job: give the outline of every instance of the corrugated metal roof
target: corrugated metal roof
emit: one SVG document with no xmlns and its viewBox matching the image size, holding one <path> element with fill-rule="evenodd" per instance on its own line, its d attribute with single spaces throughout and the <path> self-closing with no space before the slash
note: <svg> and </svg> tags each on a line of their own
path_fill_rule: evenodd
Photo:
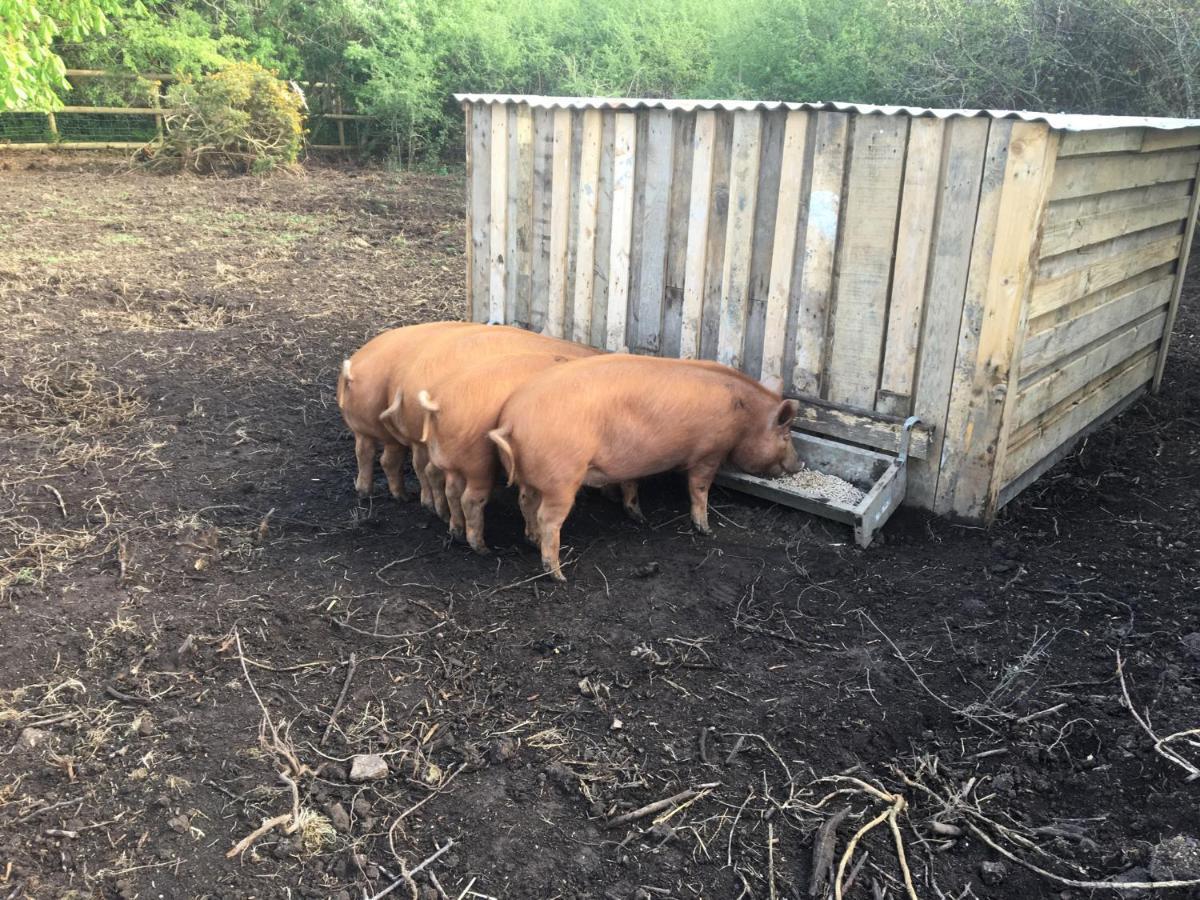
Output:
<svg viewBox="0 0 1200 900">
<path fill-rule="evenodd" d="M 904 115 L 919 117 L 933 116 L 939 118 L 984 116 L 995 119 L 1013 118 L 1047 123 L 1052 129 L 1075 132 L 1137 127 L 1170 130 L 1200 126 L 1200 119 L 1068 114 L 1010 110 L 944 109 L 902 106 L 886 106 L 828 101 L 809 102 L 711 100 L 677 100 L 673 99 L 560 97 L 529 95 L 460 93 L 454 95 L 456 100 L 466 103 L 489 103 L 524 104 L 534 108 L 613 109 L 623 110 L 654 109 L 689 111 L 698 109 L 711 110 L 832 110 L 865 114 Z"/>
</svg>

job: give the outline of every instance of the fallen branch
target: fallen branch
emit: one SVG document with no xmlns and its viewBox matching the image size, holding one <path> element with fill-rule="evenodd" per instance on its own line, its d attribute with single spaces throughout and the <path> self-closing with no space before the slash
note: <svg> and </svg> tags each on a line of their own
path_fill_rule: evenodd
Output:
<svg viewBox="0 0 1200 900">
<path fill-rule="evenodd" d="M 1189 783 L 1200 778 L 1200 769 L 1167 745 L 1173 740 L 1200 735 L 1200 727 L 1174 733 L 1160 739 L 1150 726 L 1148 719 L 1139 714 L 1132 702 L 1123 673 L 1123 660 L 1118 650 L 1116 671 L 1120 684 L 1124 703 L 1137 723 L 1154 742 L 1154 749 L 1157 754 L 1188 772 L 1185 781 Z"/>
<path fill-rule="evenodd" d="M 702 785 L 692 789 L 688 789 L 670 797 L 651 803 L 630 812 L 622 814 L 611 820 L 605 825 L 605 829 L 612 829 L 649 816 L 675 805 L 692 799 L 707 791 L 719 786 L 721 782 L 715 782 Z"/>
<path fill-rule="evenodd" d="M 352 651 L 349 657 L 347 674 L 335 706 L 331 714 L 324 732 L 319 742 L 319 746 L 325 746 L 331 734 L 337 717 L 344 706 L 352 680 L 358 664 L 356 654 Z"/>
<path fill-rule="evenodd" d="M 401 885 L 407 883 L 411 884 L 413 877 L 424 869 L 454 846 L 455 840 L 449 839 L 446 844 L 440 847 L 432 854 L 412 870 L 403 871 L 401 877 L 392 882 L 389 886 L 373 896 L 369 900 L 379 900 L 389 894 Z"/>
<path fill-rule="evenodd" d="M 823 822 L 817 830 L 812 852 L 812 873 L 808 892 L 810 897 L 824 896 L 826 888 L 831 878 L 837 837 L 837 829 L 852 810 L 847 806 Z"/>
<path fill-rule="evenodd" d="M 226 858 L 233 858 L 239 856 L 252 846 L 255 841 L 273 829 L 288 822 L 292 817 L 292 813 L 284 813 L 263 821 L 261 825 L 245 837 L 226 853 Z"/>
</svg>

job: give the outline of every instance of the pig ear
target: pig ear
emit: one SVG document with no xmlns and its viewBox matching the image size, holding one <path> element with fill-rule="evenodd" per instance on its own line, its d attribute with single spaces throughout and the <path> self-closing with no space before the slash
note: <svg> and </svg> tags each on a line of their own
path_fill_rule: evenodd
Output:
<svg viewBox="0 0 1200 900">
<path fill-rule="evenodd" d="M 783 387 L 783 380 L 777 375 L 768 375 L 762 379 L 760 383 L 770 391 L 777 394 L 782 393 Z"/>
<path fill-rule="evenodd" d="M 798 403 L 793 399 L 787 399 L 780 404 L 776 412 L 775 419 L 775 423 L 777 427 L 789 427 L 798 413 Z"/>
</svg>

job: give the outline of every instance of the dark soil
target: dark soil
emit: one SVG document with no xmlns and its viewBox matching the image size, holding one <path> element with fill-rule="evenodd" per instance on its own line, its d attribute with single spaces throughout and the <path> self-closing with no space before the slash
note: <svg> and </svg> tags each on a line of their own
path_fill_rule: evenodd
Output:
<svg viewBox="0 0 1200 900">
<path fill-rule="evenodd" d="M 264 180 L 153 176 L 121 166 L 8 156 L 0 171 L 0 897 L 373 897 L 448 842 L 454 845 L 390 896 L 544 898 L 809 897 L 815 828 L 846 805 L 834 855 L 895 796 L 907 801 L 897 820 L 919 897 L 1088 897 L 1006 861 L 980 837 L 1068 879 L 1151 878 L 1151 849 L 1168 837 L 1200 835 L 1200 783 L 1161 757 L 1121 700 L 1118 653 L 1136 706 L 1160 736 L 1200 726 L 1200 270 L 1184 295 L 1163 390 L 1093 437 L 982 531 L 905 511 L 886 528 L 884 545 L 862 552 L 837 525 L 718 491 L 713 540 L 690 530 L 682 484 L 664 477 L 643 489 L 650 527 L 636 527 L 602 496 L 584 495 L 565 529 L 569 585 L 541 580 L 511 495 L 489 506 L 490 559 L 446 541 L 443 527 L 414 504 L 354 499 L 352 445 L 332 398 L 340 359 L 381 328 L 460 314 L 463 307 L 461 179 L 319 168 Z M 847 897 L 905 896 L 886 822 L 863 838 L 866 861 Z M 292 835 L 275 826 L 238 859 L 225 854 L 264 821 L 294 809 L 282 772 L 295 777 L 304 826 Z M 384 753 L 391 775 L 362 785 L 347 781 L 351 756 Z M 692 788 L 700 795 L 628 824 L 606 829 L 608 819 Z M 322 741 L 354 655 L 357 666 L 328 741 Z"/>
</svg>

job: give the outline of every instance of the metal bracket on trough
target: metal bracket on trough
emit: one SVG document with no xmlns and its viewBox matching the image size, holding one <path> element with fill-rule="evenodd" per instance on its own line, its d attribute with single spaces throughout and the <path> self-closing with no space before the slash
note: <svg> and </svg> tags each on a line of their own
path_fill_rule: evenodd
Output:
<svg viewBox="0 0 1200 900">
<path fill-rule="evenodd" d="M 717 475 L 718 484 L 849 525 L 853 528 L 856 542 L 864 548 L 870 545 L 874 537 L 904 500 L 907 487 L 907 467 L 912 430 L 921 422 L 917 416 L 911 416 L 904 421 L 901 431 L 898 452 L 894 455 L 796 430 L 792 432 L 793 443 L 802 462 L 809 468 L 837 476 L 854 485 L 865 493 L 857 504 L 850 505 L 836 499 L 805 494 L 778 482 L 734 471 L 724 470 Z"/>
</svg>

